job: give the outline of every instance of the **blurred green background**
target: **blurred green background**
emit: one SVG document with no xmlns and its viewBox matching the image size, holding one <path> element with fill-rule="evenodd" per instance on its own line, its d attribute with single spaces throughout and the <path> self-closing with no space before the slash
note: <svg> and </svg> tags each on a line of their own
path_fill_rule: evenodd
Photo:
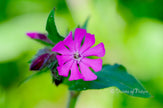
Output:
<svg viewBox="0 0 163 108">
<path fill-rule="evenodd" d="M 114 87 L 101 90 L 92 90 L 84 91 L 79 98 L 76 108 L 163 108 L 163 32 L 163 0 L 0 0 L 0 108 L 65 108 L 67 103 L 68 94 L 67 86 L 63 85 L 57 87 L 52 84 L 52 80 L 49 72 L 43 74 L 32 79 L 28 82 L 19 87 L 17 86 L 21 80 L 32 74 L 34 72 L 29 71 L 29 64 L 27 63 L 39 49 L 43 47 L 42 45 L 32 40 L 25 35 L 26 32 L 33 31 L 45 32 L 45 26 L 48 15 L 52 8 L 56 6 L 56 21 L 58 30 L 62 36 L 66 34 L 67 29 L 72 30 L 79 24 L 82 24 L 89 15 L 90 19 L 88 26 L 88 32 L 96 35 L 96 44 L 100 42 L 104 42 L 106 49 L 106 54 L 103 59 L 105 63 L 113 64 L 115 63 L 119 63 L 127 67 L 128 72 L 133 75 L 142 82 L 145 87 L 154 97 L 148 99 L 131 97 L 125 94 L 111 92 Z"/>
</svg>

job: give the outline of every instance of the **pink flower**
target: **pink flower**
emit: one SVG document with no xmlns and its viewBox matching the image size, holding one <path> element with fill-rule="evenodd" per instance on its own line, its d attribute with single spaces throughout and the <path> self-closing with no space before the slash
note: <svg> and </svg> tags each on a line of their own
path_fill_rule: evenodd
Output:
<svg viewBox="0 0 163 108">
<path fill-rule="evenodd" d="M 96 72 L 100 71 L 102 68 L 102 60 L 101 58 L 95 59 L 90 59 L 86 57 L 91 56 L 103 57 L 105 54 L 105 50 L 104 45 L 105 44 L 101 43 L 96 46 L 92 47 L 95 43 L 95 38 L 93 34 L 87 33 L 85 29 L 77 28 L 76 29 L 74 34 L 74 38 L 73 40 L 73 35 L 71 31 L 68 36 L 62 41 L 61 41 L 53 47 L 52 51 L 59 53 L 56 57 L 58 61 L 59 66 L 57 68 L 59 75 L 66 77 L 68 77 L 69 73 L 70 70 L 71 72 L 69 80 L 75 80 L 82 79 L 85 81 L 89 81 L 96 80 L 97 78 L 97 76 L 89 69 L 91 68 Z M 83 45 L 82 43 L 83 41 Z M 80 71 L 79 69 L 80 67 Z"/>
</svg>

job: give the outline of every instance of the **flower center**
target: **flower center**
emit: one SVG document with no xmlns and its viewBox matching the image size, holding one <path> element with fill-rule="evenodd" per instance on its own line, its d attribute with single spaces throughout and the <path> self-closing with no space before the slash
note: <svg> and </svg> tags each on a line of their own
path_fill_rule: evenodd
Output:
<svg viewBox="0 0 163 108">
<path fill-rule="evenodd" d="M 79 60 L 81 56 L 77 51 L 74 55 L 74 58 Z"/>
</svg>

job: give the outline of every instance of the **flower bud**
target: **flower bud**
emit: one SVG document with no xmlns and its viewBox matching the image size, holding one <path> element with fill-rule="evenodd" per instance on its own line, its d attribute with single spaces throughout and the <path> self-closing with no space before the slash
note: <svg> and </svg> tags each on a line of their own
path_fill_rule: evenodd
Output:
<svg viewBox="0 0 163 108">
<path fill-rule="evenodd" d="M 43 54 L 39 56 L 34 60 L 32 62 L 30 68 L 30 70 L 39 70 L 43 69 L 46 65 L 46 64 L 48 61 L 50 54 L 48 53 L 44 53 L 46 54 Z"/>
<path fill-rule="evenodd" d="M 33 39 L 35 39 L 43 41 L 50 44 L 54 44 L 47 38 L 46 34 L 43 34 L 35 32 L 30 32 L 26 33 L 27 36 Z"/>
</svg>

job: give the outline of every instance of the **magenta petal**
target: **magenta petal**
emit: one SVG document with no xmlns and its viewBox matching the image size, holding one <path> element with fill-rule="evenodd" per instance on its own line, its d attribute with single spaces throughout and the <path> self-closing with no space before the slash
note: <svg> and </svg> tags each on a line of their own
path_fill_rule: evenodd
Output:
<svg viewBox="0 0 163 108">
<path fill-rule="evenodd" d="M 69 51 L 65 46 L 63 41 L 61 41 L 55 45 L 52 49 L 52 51 L 65 55 L 71 55 L 72 53 L 71 51 L 70 53 L 70 49 Z"/>
<path fill-rule="evenodd" d="M 61 65 L 62 65 L 67 62 L 71 60 L 72 60 L 72 56 L 66 55 L 56 55 L 57 61 L 58 59 L 58 64 Z"/>
<path fill-rule="evenodd" d="M 83 39 L 86 34 L 86 30 L 85 29 L 77 28 L 76 29 L 74 35 L 75 47 L 78 52 L 81 46 L 81 43 Z"/>
<path fill-rule="evenodd" d="M 100 71 L 102 68 L 102 59 L 100 58 L 98 59 L 94 59 L 84 58 L 83 57 L 82 62 L 90 67 L 96 72 Z"/>
<path fill-rule="evenodd" d="M 90 70 L 88 66 L 81 62 L 79 64 L 81 72 L 81 74 L 82 74 L 84 78 L 82 79 L 85 81 L 90 81 L 98 79 L 97 78 L 97 76 Z"/>
<path fill-rule="evenodd" d="M 85 37 L 84 43 L 83 44 L 80 50 L 81 54 L 83 52 L 95 44 L 95 36 L 89 33 L 87 33 Z"/>
<path fill-rule="evenodd" d="M 104 45 L 105 44 L 102 43 L 98 44 L 98 45 L 93 47 L 89 49 L 84 52 L 83 51 L 83 56 L 87 57 L 88 56 L 94 56 L 103 57 L 105 54 L 105 50 Z"/>
<path fill-rule="evenodd" d="M 71 69 L 73 62 L 73 60 L 70 61 L 63 65 L 57 67 L 58 73 L 59 75 L 63 76 L 68 77 L 70 69 Z"/>
<path fill-rule="evenodd" d="M 64 39 L 64 43 L 69 49 L 73 51 L 74 49 L 74 43 L 72 35 L 72 31 L 71 31 L 68 36 Z"/>
<path fill-rule="evenodd" d="M 74 62 L 71 68 L 71 72 L 70 76 L 69 81 L 81 79 L 83 78 L 81 72 L 80 74 L 79 69 L 76 62 Z"/>
</svg>

